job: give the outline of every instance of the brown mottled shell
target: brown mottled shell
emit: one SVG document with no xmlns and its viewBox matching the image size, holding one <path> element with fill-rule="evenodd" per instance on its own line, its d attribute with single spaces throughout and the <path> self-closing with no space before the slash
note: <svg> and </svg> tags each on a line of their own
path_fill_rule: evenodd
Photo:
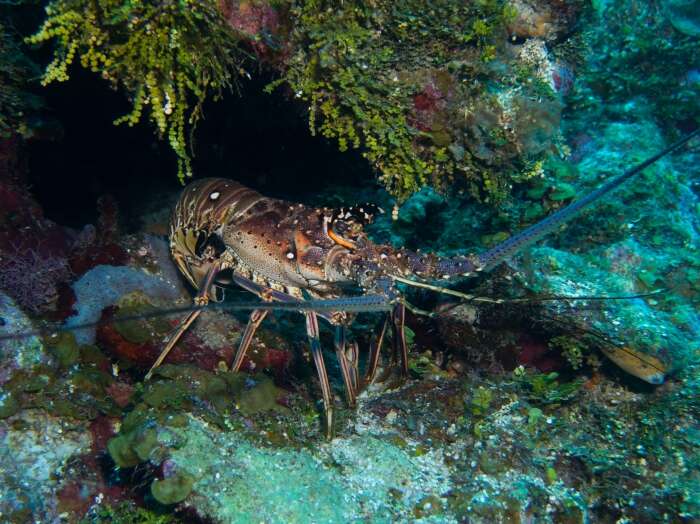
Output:
<svg viewBox="0 0 700 524">
<path fill-rule="evenodd" d="M 170 232 L 170 247 L 173 258 L 181 272 L 194 287 L 198 288 L 210 265 L 210 261 L 202 258 L 197 252 L 197 246 L 201 241 L 220 230 L 226 222 L 242 215 L 257 202 L 264 198 L 258 193 L 231 180 L 216 178 L 196 180 L 185 188 L 171 215 Z"/>
</svg>

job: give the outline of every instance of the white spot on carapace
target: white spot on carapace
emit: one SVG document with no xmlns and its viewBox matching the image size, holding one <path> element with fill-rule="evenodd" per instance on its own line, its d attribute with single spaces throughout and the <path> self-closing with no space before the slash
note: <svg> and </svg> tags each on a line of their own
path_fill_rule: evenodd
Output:
<svg viewBox="0 0 700 524">
<path fill-rule="evenodd" d="M 286 255 L 287 258 L 291 260 L 292 259 L 294 259 L 294 253 L 290 252 L 289 251 Z"/>
<path fill-rule="evenodd" d="M 220 192 L 216 191 L 214 192 L 212 192 L 209 196 L 210 200 L 217 200 L 220 196 Z"/>
</svg>

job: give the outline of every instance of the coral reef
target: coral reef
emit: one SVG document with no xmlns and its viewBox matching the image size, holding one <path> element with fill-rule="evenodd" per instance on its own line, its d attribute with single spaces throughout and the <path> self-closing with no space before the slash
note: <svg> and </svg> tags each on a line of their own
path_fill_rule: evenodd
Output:
<svg viewBox="0 0 700 524">
<path fill-rule="evenodd" d="M 21 418 L 0 421 L 0 457 L 3 463 L 0 480 L 3 496 L 0 501 L 0 515 L 5 522 L 28 522 L 40 517 L 48 522 L 60 521 L 64 508 L 59 499 L 59 492 L 69 481 L 70 460 L 88 450 L 91 444 L 91 439 L 84 424 L 70 422 L 54 417 L 48 417 L 42 411 L 24 411 Z"/>
<path fill-rule="evenodd" d="M 694 14 L 697 19 L 696 3 L 679 1 L 643 3 L 625 0 L 621 3 L 600 2 L 597 9 L 593 12 L 587 44 L 589 56 L 583 63 L 580 72 L 588 80 L 579 85 L 568 108 L 573 114 L 580 113 L 577 120 L 585 133 L 584 122 L 599 121 L 603 118 L 650 117 L 670 126 L 677 125 L 689 128 L 700 119 L 700 84 L 697 77 L 697 65 L 700 55 L 696 33 L 680 31 L 677 27 L 692 28 Z M 599 103 L 601 98 L 605 100 L 604 104 Z"/>
<path fill-rule="evenodd" d="M 502 204 L 513 184 L 524 178 L 558 141 L 562 94 L 571 86 L 571 67 L 555 51 L 566 42 L 580 10 L 578 3 L 566 6 L 557 2 L 508 3 L 492 0 L 475 3 L 433 2 L 427 11 L 422 2 L 372 2 L 345 2 L 331 9 L 322 2 L 193 2 L 187 5 L 119 6 L 108 1 L 58 0 L 50 4 L 44 26 L 27 41 L 35 44 L 56 38 L 55 58 L 45 72 L 44 83 L 67 80 L 69 66 L 75 59 L 114 84 L 123 86 L 133 99 L 133 112 L 117 121 L 135 125 L 145 110 L 161 135 L 165 135 L 178 157 L 180 178 L 191 174 L 190 155 L 186 148 L 186 127 L 195 123 L 208 92 L 230 86 L 243 70 L 244 49 L 250 49 L 260 62 L 276 71 L 280 77 L 267 87 L 269 92 L 282 84 L 308 105 L 310 131 L 337 141 L 339 149 L 358 148 L 378 172 L 380 181 L 400 202 L 427 184 L 443 192 L 455 185 L 479 199 Z M 196 100 L 194 108 L 188 111 L 188 93 Z M 195 59 L 206 54 L 207 61 Z"/>
<path fill-rule="evenodd" d="M 700 6 L 696 0 L 667 0 L 661 4 L 665 11 L 671 24 L 679 31 L 687 35 L 696 37 L 700 35 L 700 18 L 698 15 L 698 9 Z"/>
<path fill-rule="evenodd" d="M 33 367 L 45 362 L 46 356 L 43 351 L 41 342 L 36 336 L 21 340 L 5 340 L 0 343 L 0 384 L 8 381 L 14 371 L 19 370 L 30 371 Z M 17 306 L 11 298 L 0 291 L 0 324 L 3 334 L 16 334 L 33 330 L 32 322 Z M 8 396 L 4 393 L 2 403 L 2 410 L 7 410 Z"/>
<path fill-rule="evenodd" d="M 336 404 L 333 440 L 326 440 L 306 334 L 298 313 L 271 312 L 255 336 L 239 374 L 229 368 L 245 324 L 244 312 L 205 310 L 148 381 L 143 378 L 179 317 L 149 315 L 159 309 L 191 303 L 191 295 L 169 257 L 163 210 L 149 209 L 152 224 L 128 215 L 140 230 L 121 230 L 117 202 L 103 195 L 95 224 L 76 230 L 48 221 L 23 178 L 16 134 L 0 144 L 0 335 L 12 336 L 39 328 L 42 335 L 0 341 L 0 520 L 10 522 L 346 522 L 697 522 L 700 518 L 700 352 L 697 143 L 662 160 L 558 232 L 487 275 L 456 283 L 455 288 L 485 299 L 457 301 L 419 290 L 403 290 L 417 313 L 408 313 L 409 379 L 397 380 L 390 355 L 382 355 L 379 377 L 360 394 L 357 408 L 342 407 L 339 366 L 327 359 Z M 151 119 L 177 152 L 183 176 L 190 170 L 185 135 L 208 93 L 217 94 L 241 73 L 245 55 L 279 75 L 268 89 L 285 89 L 307 109 L 311 131 L 365 155 L 391 193 L 357 184 L 308 197 L 315 204 L 375 200 L 387 209 L 400 200 L 401 212 L 378 217 L 372 228 L 373 240 L 448 254 L 477 253 L 566 205 L 610 176 L 651 155 L 698 122 L 696 1 L 566 3 L 559 0 L 451 2 L 194 1 L 170 3 L 54 0 L 33 42 L 57 39 L 56 54 L 44 80 L 65 80 L 70 63 L 77 60 L 132 96 L 133 111 L 124 122 Z M 379 316 L 359 313 L 347 336 L 359 343 L 361 368 Z M 323 326 L 322 347 L 330 353 L 333 335 Z M 6 84 L 4 63 L 0 67 L 0 98 Z M 170 195 L 158 195 L 151 206 L 164 206 Z M 82 323 L 98 323 L 96 328 L 70 330 Z M 235 305 L 240 297 L 230 292 L 225 304 Z M 16 127 L 16 104 L 7 115 Z"/>
<path fill-rule="evenodd" d="M 58 299 L 58 286 L 65 284 L 70 280 L 72 274 L 65 258 L 52 256 L 30 248 L 23 248 L 22 246 L 12 245 L 9 250 L 4 250 L 2 254 L 2 270 L 0 270 L 0 289 L 4 290 L 9 294 L 24 308 L 35 313 L 40 312 L 53 307 Z"/>
<path fill-rule="evenodd" d="M 623 187 L 591 213 L 583 217 L 560 238 L 550 242 L 561 247 L 534 247 L 520 267 L 525 285 L 538 292 L 559 295 L 633 295 L 661 289 L 671 290 L 657 296 L 625 301 L 609 301 L 596 308 L 584 303 L 563 307 L 571 312 L 557 311 L 559 318 L 567 319 L 579 326 L 590 329 L 682 367 L 691 356 L 699 334 L 700 324 L 694 301 L 699 291 L 694 275 L 698 270 L 697 246 L 693 239 L 697 236 L 695 211 L 698 201 L 685 168 L 698 153 L 690 153 L 657 166 L 636 183 Z M 613 123 L 600 130 L 589 154 L 577 164 L 577 183 L 592 186 L 600 173 L 617 168 L 632 143 L 638 157 L 650 154 L 660 140 L 658 128 L 648 123 Z M 581 241 L 582 236 L 592 231 L 595 237 Z M 637 202 L 638 209 L 630 208 L 628 202 Z"/>
</svg>

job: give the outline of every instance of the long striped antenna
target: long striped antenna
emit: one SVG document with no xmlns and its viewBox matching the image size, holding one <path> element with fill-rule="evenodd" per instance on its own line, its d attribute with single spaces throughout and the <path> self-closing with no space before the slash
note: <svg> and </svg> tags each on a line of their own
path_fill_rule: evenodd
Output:
<svg viewBox="0 0 700 524">
<path fill-rule="evenodd" d="M 485 252 L 477 257 L 477 270 L 484 272 L 489 271 L 502 262 L 520 251 L 536 242 L 576 216 L 584 209 L 607 194 L 614 190 L 627 180 L 638 174 L 662 158 L 678 149 L 700 133 L 700 127 L 655 155 L 606 183 L 597 189 L 508 239 Z"/>
<path fill-rule="evenodd" d="M 351 312 L 386 312 L 391 311 L 393 304 L 385 297 L 378 295 L 362 295 L 364 296 L 344 297 L 333 299 L 301 300 L 293 300 L 289 302 L 275 302 L 251 301 L 236 303 L 209 303 L 200 307 L 196 305 L 158 309 L 138 314 L 117 316 L 109 320 L 110 324 L 155 318 L 179 315 L 201 309 L 231 311 L 268 310 L 295 311 L 334 312 L 338 311 Z M 47 336 L 55 333 L 85 329 L 91 329 L 100 325 L 101 321 L 78 324 L 53 326 L 32 330 L 17 332 L 0 327 L 0 343 L 10 340 L 17 340 L 37 336 Z"/>
</svg>

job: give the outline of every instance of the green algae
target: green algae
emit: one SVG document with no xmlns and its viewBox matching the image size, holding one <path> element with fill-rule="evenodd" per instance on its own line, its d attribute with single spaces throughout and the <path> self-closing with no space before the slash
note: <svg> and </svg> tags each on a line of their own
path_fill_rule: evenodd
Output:
<svg viewBox="0 0 700 524">
<path fill-rule="evenodd" d="M 66 331 L 61 332 L 61 333 L 45 339 L 45 345 L 56 358 L 62 368 L 69 368 L 78 362 L 80 358 L 80 349 L 76 341 L 75 336 L 72 332 Z"/>
<path fill-rule="evenodd" d="M 377 171 L 379 180 L 400 203 L 426 184 L 444 192 L 455 185 L 484 201 L 502 203 L 510 191 L 510 184 L 521 177 L 527 164 L 541 157 L 556 134 L 561 108 L 547 78 L 539 73 L 536 59 L 519 57 L 504 45 L 507 25 L 517 16 L 517 8 L 500 0 L 460 3 L 439 0 L 426 9 L 423 2 L 343 2 L 330 10 L 321 1 L 253 2 L 234 6 L 203 0 L 161 9 L 141 3 L 125 6 L 110 0 L 54 0 L 49 4 L 44 25 L 27 41 L 34 44 L 55 40 L 54 59 L 45 70 L 43 83 L 67 80 L 69 67 L 74 61 L 127 91 L 133 110 L 115 122 L 132 126 L 144 119 L 150 120 L 176 153 L 180 179 L 192 173 L 187 133 L 201 114 L 202 103 L 212 92 L 215 99 L 241 75 L 248 75 L 242 64 L 249 58 L 240 43 L 267 50 L 258 58 L 274 65 L 280 77 L 268 86 L 268 92 L 283 84 L 308 104 L 310 132 L 334 140 L 341 151 L 357 148 Z M 279 34 L 249 33 L 245 20 L 259 10 L 272 20 Z M 196 59 L 202 54 L 211 57 L 206 62 Z"/>
<path fill-rule="evenodd" d="M 548 195 L 549 198 L 554 201 L 561 201 L 570 199 L 576 196 L 577 192 L 574 186 L 570 184 L 563 182 L 559 182 Z"/>
<path fill-rule="evenodd" d="M 151 492 L 154 498 L 160 503 L 168 505 L 177 503 L 182 501 L 191 493 L 194 482 L 192 477 L 184 473 L 179 473 L 164 480 L 155 479 L 151 485 Z"/>
<path fill-rule="evenodd" d="M 244 415 L 248 416 L 268 411 L 287 412 L 287 408 L 279 404 L 277 400 L 283 392 L 276 387 L 271 379 L 267 378 L 263 378 L 254 386 L 242 392 L 236 403 L 237 407 Z"/>
<path fill-rule="evenodd" d="M 37 97 L 26 89 L 28 81 L 36 72 L 36 66 L 23 51 L 14 37 L 14 29 L 15 21 L 10 18 L 9 13 L 4 13 L 0 21 L 0 100 L 2 100 L 2 111 L 0 111 L 0 138 L 8 138 L 17 134 L 30 138 L 35 130 L 36 123 L 32 123 L 31 114 L 38 109 L 41 103 Z"/>
<path fill-rule="evenodd" d="M 156 318 L 125 320 L 113 324 L 114 329 L 125 339 L 130 342 L 136 344 L 144 344 L 160 338 L 168 334 L 173 329 L 165 318 L 157 317 Z M 140 315 L 146 315 L 157 308 L 144 293 L 137 291 L 123 296 L 119 300 L 117 304 L 118 310 L 115 318 L 126 317 L 137 317 Z"/>
<path fill-rule="evenodd" d="M 10 417 L 18 412 L 20 408 L 20 404 L 15 395 L 11 392 L 3 392 L 0 396 L 0 419 L 4 419 Z"/>
<path fill-rule="evenodd" d="M 145 461 L 149 460 L 154 449 L 159 446 L 158 435 L 157 431 L 153 428 L 146 428 L 138 434 L 138 439 L 135 439 L 132 444 L 132 449 L 141 461 Z"/>
<path fill-rule="evenodd" d="M 560 350 L 562 354 L 569 363 L 573 369 L 578 369 L 582 366 L 585 352 L 585 346 L 578 340 L 569 336 L 560 336 L 552 338 L 549 342 L 549 346 Z"/>
<path fill-rule="evenodd" d="M 133 419 L 127 427 L 123 425 L 118 435 L 109 440 L 107 447 L 109 453 L 117 466 L 127 468 L 146 462 L 151 462 L 155 464 L 162 462 L 172 450 L 183 446 L 187 443 L 169 427 L 156 418 L 139 418 L 139 422 L 136 426 Z"/>
<path fill-rule="evenodd" d="M 110 439 L 107 445 L 107 449 L 112 459 L 116 465 L 123 468 L 127 468 L 135 466 L 141 462 L 141 460 L 132 447 L 131 439 L 125 435 L 120 435 Z"/>
<path fill-rule="evenodd" d="M 169 4 L 165 9 L 156 4 L 137 2 L 125 4 L 111 0 L 55 0 L 48 5 L 44 23 L 37 33 L 27 39 L 29 43 L 37 44 L 56 39 L 54 59 L 47 67 L 42 80 L 43 84 L 67 81 L 69 68 L 77 59 L 81 65 L 128 92 L 132 101 L 132 111 L 114 122 L 133 126 L 144 119 L 151 120 L 159 134 L 167 139 L 177 157 L 179 178 L 191 177 L 191 164 L 186 131 L 201 115 L 201 106 L 210 93 L 217 97 L 234 82 L 245 54 L 238 47 L 238 38 L 226 24 L 215 2 L 207 0 Z M 210 59 L 202 61 L 197 58 L 203 53 Z"/>
<path fill-rule="evenodd" d="M 174 409 L 178 410 L 191 404 L 190 391 L 185 384 L 175 381 L 163 381 L 149 384 L 144 391 L 142 397 L 143 402 L 150 407 L 158 409 Z"/>
<path fill-rule="evenodd" d="M 493 394 L 491 389 L 481 386 L 480 385 L 475 391 L 469 402 L 471 413 L 476 416 L 482 416 L 487 413 L 493 400 Z"/>
<path fill-rule="evenodd" d="M 178 524 L 181 520 L 172 515 L 158 513 L 150 509 L 136 506 L 133 502 L 123 502 L 113 505 L 105 504 L 101 504 L 96 507 L 93 514 L 80 520 L 80 524 Z"/>
<path fill-rule="evenodd" d="M 576 379 L 568 382 L 560 381 L 558 372 L 543 373 L 529 372 L 517 367 L 514 377 L 519 384 L 523 386 L 530 400 L 544 404 L 557 404 L 570 401 L 575 398 L 583 385 L 583 379 Z"/>
</svg>

